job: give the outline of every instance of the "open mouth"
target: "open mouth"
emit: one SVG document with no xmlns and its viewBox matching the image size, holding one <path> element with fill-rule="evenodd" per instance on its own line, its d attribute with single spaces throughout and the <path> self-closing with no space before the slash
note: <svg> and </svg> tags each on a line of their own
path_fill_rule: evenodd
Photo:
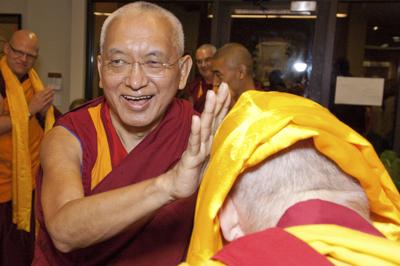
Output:
<svg viewBox="0 0 400 266">
<path fill-rule="evenodd" d="M 150 100 L 153 96 L 150 95 L 146 96 L 130 96 L 124 95 L 122 96 L 125 100 L 138 102 L 139 101 L 145 101 Z"/>
</svg>

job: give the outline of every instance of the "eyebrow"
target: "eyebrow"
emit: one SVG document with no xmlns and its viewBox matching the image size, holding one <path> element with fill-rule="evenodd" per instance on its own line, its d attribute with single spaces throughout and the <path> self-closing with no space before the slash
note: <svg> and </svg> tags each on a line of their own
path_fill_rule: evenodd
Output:
<svg viewBox="0 0 400 266">
<path fill-rule="evenodd" d="M 112 48 L 104 53 L 108 54 L 106 55 L 121 54 L 127 54 L 121 50 L 117 48 Z"/>
<path fill-rule="evenodd" d="M 159 51 L 151 51 L 149 52 L 142 57 L 146 57 L 153 56 L 164 58 L 162 59 L 166 59 L 166 57 L 164 53 Z M 117 48 L 111 48 L 110 50 L 105 53 L 109 55 L 117 54 L 121 54 L 129 56 L 129 54 L 128 54 L 122 50 Z"/>
</svg>

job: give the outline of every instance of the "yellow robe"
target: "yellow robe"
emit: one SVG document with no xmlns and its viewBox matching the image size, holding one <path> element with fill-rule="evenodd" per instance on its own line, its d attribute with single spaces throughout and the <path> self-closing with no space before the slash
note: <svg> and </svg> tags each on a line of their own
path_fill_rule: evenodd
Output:
<svg viewBox="0 0 400 266">
<path fill-rule="evenodd" d="M 39 167 L 39 162 L 38 155 L 40 142 L 43 136 L 43 131 L 35 117 L 30 120 L 28 107 L 28 103 L 35 93 L 44 89 L 41 81 L 36 72 L 32 69 L 28 71 L 29 79 L 22 84 L 19 81 L 7 64 L 6 57 L 0 59 L 0 69 L 4 79 L 6 88 L 5 113 L 10 115 L 12 127 L 11 132 L 3 135 L 1 141 L 0 145 L 7 147 L 7 153 L 4 153 L 5 158 L 3 171 L 8 175 L 0 185 L 4 185 L 4 191 L 8 191 L 2 195 L 2 200 L 8 201 L 11 193 L 13 212 L 13 221 L 19 229 L 30 231 L 30 223 L 32 199 L 32 193 L 35 176 Z M 54 124 L 54 111 L 52 106 L 47 110 L 45 125 L 45 131 L 49 130 Z M 12 189 L 9 189 L 10 184 Z"/>
</svg>

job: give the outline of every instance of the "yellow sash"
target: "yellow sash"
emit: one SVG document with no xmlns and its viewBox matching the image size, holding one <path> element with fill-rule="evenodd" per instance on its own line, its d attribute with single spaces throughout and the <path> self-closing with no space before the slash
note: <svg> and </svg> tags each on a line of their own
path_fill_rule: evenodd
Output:
<svg viewBox="0 0 400 266">
<path fill-rule="evenodd" d="M 29 149 L 29 129 L 28 125 L 29 115 L 28 105 L 26 101 L 23 88 L 20 82 L 8 66 L 4 55 L 0 62 L 0 68 L 5 81 L 7 99 L 10 111 L 12 130 L 13 155 L 12 162 L 12 193 L 13 221 L 19 230 L 20 229 L 30 232 L 30 222 L 32 198 L 32 176 L 31 161 Z M 44 89 L 43 85 L 34 69 L 30 69 L 28 73 L 29 78 L 36 93 Z M 55 119 L 52 105 L 47 111 L 45 123 L 45 133 L 53 126 Z"/>
<path fill-rule="evenodd" d="M 91 176 L 91 187 L 92 189 L 103 180 L 106 175 L 112 171 L 111 157 L 106 133 L 101 117 L 101 112 L 102 104 L 89 108 L 88 111 L 93 122 L 93 124 L 96 130 L 97 136 L 97 155 L 95 164 L 92 169 Z"/>
<path fill-rule="evenodd" d="M 370 143 L 352 129 L 341 122 L 326 109 L 313 101 L 295 95 L 277 92 L 246 91 L 239 99 L 227 116 L 216 133 L 211 154 L 211 159 L 202 181 L 198 194 L 193 231 L 186 261 L 191 265 L 204 265 L 223 245 L 219 224 L 218 213 L 237 176 L 247 169 L 256 165 L 272 155 L 302 139 L 312 138 L 316 149 L 335 162 L 343 171 L 357 179 L 365 191 L 369 200 L 371 217 L 376 228 L 388 238 L 396 241 L 400 241 L 400 196 L 387 172 L 379 159 Z"/>
<path fill-rule="evenodd" d="M 204 82 L 200 81 L 199 88 L 197 93 L 197 97 L 198 99 L 202 96 L 204 92 L 203 93 L 202 83 Z"/>
<path fill-rule="evenodd" d="M 347 228 L 335 225 L 304 225 L 286 228 L 285 230 L 305 242 L 322 255 L 326 256 L 328 260 L 335 265 L 347 265 L 374 266 L 378 265 L 383 266 L 391 266 L 400 265 L 400 242 L 398 242 Z"/>
</svg>

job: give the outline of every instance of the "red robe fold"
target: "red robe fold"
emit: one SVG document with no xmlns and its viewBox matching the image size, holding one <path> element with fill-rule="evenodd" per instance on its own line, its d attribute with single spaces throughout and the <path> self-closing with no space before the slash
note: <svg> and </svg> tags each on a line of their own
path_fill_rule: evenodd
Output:
<svg viewBox="0 0 400 266">
<path fill-rule="evenodd" d="M 97 144 L 96 133 L 87 110 L 90 107 L 95 106 L 104 101 L 102 97 L 90 102 L 73 112 L 67 114 L 58 120 L 58 125 L 64 126 L 76 136 L 81 143 L 83 152 L 82 182 L 86 196 L 96 194 L 142 181 L 162 174 L 175 165 L 186 148 L 190 132 L 191 118 L 194 112 L 189 103 L 181 100 L 174 100 L 159 126 L 147 136 L 118 164 L 115 158 L 121 157 L 114 153 L 120 150 L 120 142 L 115 140 L 115 133 L 110 121 L 106 118 L 104 108 L 102 108 L 102 119 L 108 139 L 111 154 L 113 169 L 97 186 L 91 189 L 91 171 L 97 157 Z M 135 231 L 127 230 L 116 236 L 102 243 L 65 254 L 57 251 L 52 243 L 44 225 L 42 209 L 40 205 L 40 193 L 41 177 L 38 178 L 38 203 L 37 214 L 40 224 L 40 230 L 36 245 L 34 265 L 166 265 L 176 265 L 183 260 L 189 243 L 192 226 L 195 201 L 195 196 L 187 199 L 176 201 L 159 209 L 151 219 L 143 226 Z"/>
<path fill-rule="evenodd" d="M 193 103 L 193 107 L 196 111 L 200 113 L 204 110 L 207 91 L 213 89 L 213 84 L 207 84 L 204 78 L 200 77 L 195 78 L 192 82 L 187 85 L 186 89 L 185 89 L 192 98 Z"/>
<path fill-rule="evenodd" d="M 367 221 L 356 212 L 344 206 L 324 200 L 313 199 L 300 202 L 293 205 L 287 209 L 278 222 L 277 226 L 239 238 L 223 247 L 213 258 L 230 266 L 246 266 L 269 265 L 290 266 L 294 265 L 305 266 L 314 266 L 332 265 L 324 256 L 320 254 L 305 242 L 284 230 L 284 228 L 297 225 L 316 224 L 333 224 L 349 228 L 377 236 L 383 237 L 383 235 L 378 231 Z"/>
</svg>

